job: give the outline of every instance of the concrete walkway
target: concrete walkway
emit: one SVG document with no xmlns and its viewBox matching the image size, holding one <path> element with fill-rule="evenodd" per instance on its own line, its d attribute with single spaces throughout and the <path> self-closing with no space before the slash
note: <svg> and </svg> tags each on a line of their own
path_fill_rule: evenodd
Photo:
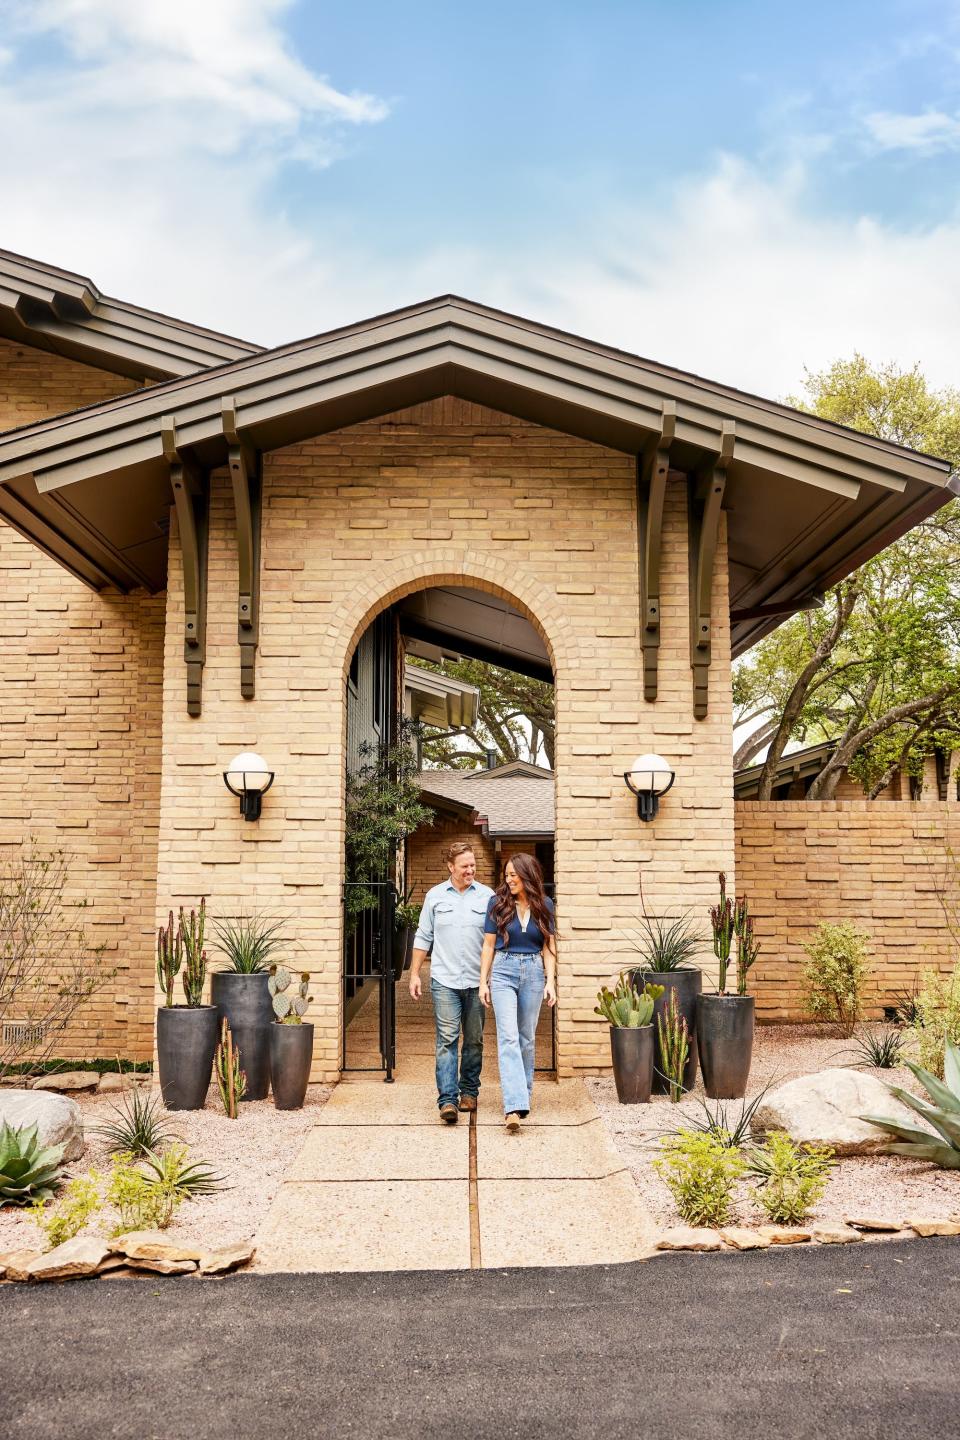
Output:
<svg viewBox="0 0 960 1440">
<path fill-rule="evenodd" d="M 499 1087 L 490 1081 L 483 1086 L 479 1111 L 451 1128 L 439 1122 L 431 1067 L 420 1057 L 396 1083 L 386 1086 L 380 1078 L 339 1084 L 308 1135 L 258 1235 L 256 1268 L 261 1271 L 367 1271 L 467 1269 L 615 1263 L 636 1260 L 649 1253 L 652 1226 L 633 1181 L 581 1081 L 537 1080 L 533 1112 L 518 1137 L 504 1132 Z"/>
</svg>

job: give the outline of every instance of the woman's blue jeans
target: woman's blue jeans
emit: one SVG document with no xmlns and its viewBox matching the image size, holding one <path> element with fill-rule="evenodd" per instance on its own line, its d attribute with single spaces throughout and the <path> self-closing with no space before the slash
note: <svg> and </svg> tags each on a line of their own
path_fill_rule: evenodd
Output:
<svg viewBox="0 0 960 1440">
<path fill-rule="evenodd" d="M 544 996 L 545 975 L 542 955 L 518 951 L 502 951 L 495 954 L 490 981 L 491 999 L 496 1019 L 499 1074 L 505 1114 L 517 1113 L 524 1116 L 529 1112 L 534 1078 L 536 1029 Z"/>
</svg>

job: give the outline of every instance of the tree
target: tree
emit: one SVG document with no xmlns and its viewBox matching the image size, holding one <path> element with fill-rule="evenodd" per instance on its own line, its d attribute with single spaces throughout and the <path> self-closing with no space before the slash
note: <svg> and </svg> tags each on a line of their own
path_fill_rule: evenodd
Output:
<svg viewBox="0 0 960 1440">
<path fill-rule="evenodd" d="M 426 730 L 422 749 L 424 760 L 429 764 L 450 768 L 471 769 L 482 763 L 486 749 L 494 748 L 502 762 L 523 759 L 535 762 L 542 753 L 550 767 L 554 767 L 555 729 L 554 687 L 550 684 L 492 664 L 469 659 L 434 663 L 417 658 L 418 665 L 478 687 L 480 693 L 477 720 L 473 726 L 457 731 Z"/>
<path fill-rule="evenodd" d="M 879 793 L 899 769 L 918 775 L 925 756 L 937 747 L 952 750 L 960 744 L 960 508 L 952 501 L 831 591 L 821 610 L 799 613 L 755 647 L 739 666 L 733 683 L 737 725 L 753 727 L 736 751 L 736 766 L 746 765 L 767 746 L 757 795 L 769 800 L 781 757 L 790 741 L 835 741 L 833 754 L 810 788 L 809 798 L 830 799 L 844 770 L 849 766 L 871 796 Z M 905 445 L 943 455 L 960 472 L 960 392 L 932 389 L 916 367 L 904 372 L 891 365 L 877 369 L 857 354 L 823 372 L 806 374 L 806 398 L 789 402 L 823 417 Z"/>
</svg>

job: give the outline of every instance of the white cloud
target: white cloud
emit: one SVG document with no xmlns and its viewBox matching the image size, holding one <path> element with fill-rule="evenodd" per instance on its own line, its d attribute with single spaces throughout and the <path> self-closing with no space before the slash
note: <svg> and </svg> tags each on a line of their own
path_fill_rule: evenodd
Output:
<svg viewBox="0 0 960 1440">
<path fill-rule="evenodd" d="M 940 111 L 928 111 L 918 114 L 910 114 L 879 111 L 866 115 L 865 123 L 871 138 L 877 147 L 884 150 L 905 150 L 929 154 L 942 150 L 960 147 L 960 115 L 950 115 Z"/>
</svg>

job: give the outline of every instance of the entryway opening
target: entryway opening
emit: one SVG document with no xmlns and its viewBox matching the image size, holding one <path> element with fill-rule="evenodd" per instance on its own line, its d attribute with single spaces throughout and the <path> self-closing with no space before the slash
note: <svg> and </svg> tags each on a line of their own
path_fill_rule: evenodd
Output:
<svg viewBox="0 0 960 1440">
<path fill-rule="evenodd" d="M 543 867 L 547 890 L 561 913 L 555 878 L 555 720 L 553 672 L 549 653 L 538 629 L 516 604 L 476 586 L 424 586 L 381 612 L 362 633 L 350 660 L 346 680 L 347 752 L 347 811 L 342 980 L 343 1071 L 394 1078 L 428 1078 L 434 1065 L 434 1029 L 428 965 L 422 971 L 423 997 L 416 1003 L 409 996 L 409 968 L 418 909 L 429 887 L 448 879 L 445 852 L 454 841 L 467 841 L 475 852 L 478 881 L 496 889 L 512 853 L 534 853 Z M 556 1012 L 543 1006 L 537 1033 L 537 1069 L 547 1073 L 556 1069 Z M 495 1024 L 490 1014 L 485 1031 L 485 1080 L 495 1080 Z"/>
</svg>

